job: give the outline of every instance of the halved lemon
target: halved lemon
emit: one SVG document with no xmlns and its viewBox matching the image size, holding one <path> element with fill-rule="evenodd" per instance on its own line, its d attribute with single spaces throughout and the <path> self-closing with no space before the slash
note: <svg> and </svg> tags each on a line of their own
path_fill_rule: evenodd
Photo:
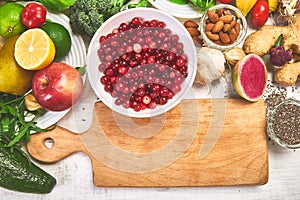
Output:
<svg viewBox="0 0 300 200">
<path fill-rule="evenodd" d="M 35 29 L 30 29 L 22 33 L 16 42 L 15 46 L 14 55 L 16 62 L 23 68 L 27 70 L 39 70 L 47 66 L 54 60 L 55 52 L 55 47 L 53 42 L 46 32 L 38 28 L 33 28 Z"/>
</svg>

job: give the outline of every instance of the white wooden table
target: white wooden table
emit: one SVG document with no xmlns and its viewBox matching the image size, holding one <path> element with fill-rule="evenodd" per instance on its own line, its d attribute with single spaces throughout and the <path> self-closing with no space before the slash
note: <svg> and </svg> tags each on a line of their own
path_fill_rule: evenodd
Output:
<svg viewBox="0 0 300 200">
<path fill-rule="evenodd" d="M 82 153 L 76 153 L 54 164 L 47 164 L 36 162 L 41 168 L 54 176 L 57 180 L 57 184 L 51 193 L 45 195 L 31 194 L 16 192 L 4 189 L 0 187 L 0 200 L 7 200 L 78 200 L 94 199 L 117 200 L 125 200 L 130 199 L 139 200 L 177 200 L 182 199 L 186 200 L 197 199 L 231 199 L 239 199 L 237 200 L 248 199 L 271 199 L 300 200 L 300 149 L 296 150 L 288 150 L 281 147 L 269 140 L 269 179 L 268 183 L 262 186 L 245 186 L 223 187 L 201 187 L 179 188 L 101 188 L 93 186 L 92 167 L 89 157 Z"/>
<path fill-rule="evenodd" d="M 30 194 L 15 192 L 0 188 L 0 192 L 1 200 L 36 200 L 40 199 L 47 200 L 66 200 L 97 199 L 118 200 L 137 199 L 146 200 L 170 199 L 174 200 L 181 199 L 257 199 L 282 199 L 295 200 L 300 199 L 300 150 L 286 150 L 269 140 L 269 179 L 268 183 L 262 186 L 245 186 L 223 187 L 202 187 L 180 188 L 99 188 L 94 186 L 92 180 L 92 171 L 89 157 L 82 153 L 78 153 L 66 158 L 63 160 L 53 164 L 44 164 L 38 163 L 42 168 L 54 176 L 57 180 L 57 185 L 50 194 L 42 195 Z"/>
</svg>

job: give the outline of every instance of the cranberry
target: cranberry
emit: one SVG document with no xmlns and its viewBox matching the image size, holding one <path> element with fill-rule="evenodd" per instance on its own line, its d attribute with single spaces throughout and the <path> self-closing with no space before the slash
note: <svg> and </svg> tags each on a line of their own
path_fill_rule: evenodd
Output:
<svg viewBox="0 0 300 200">
<path fill-rule="evenodd" d="M 131 21 L 132 23 L 137 25 L 141 24 L 141 23 L 138 17 L 134 17 Z"/>
<path fill-rule="evenodd" d="M 142 27 L 150 27 L 150 22 L 148 21 L 146 21 L 142 23 Z"/>
<path fill-rule="evenodd" d="M 137 43 L 136 42 L 133 46 L 133 49 L 135 53 L 141 53 L 142 49 L 142 48 L 141 44 Z"/>
<path fill-rule="evenodd" d="M 155 62 L 155 58 L 153 56 L 149 56 L 147 59 L 147 62 L 150 64 L 154 64 Z"/>
<path fill-rule="evenodd" d="M 108 68 L 105 70 L 105 74 L 110 77 L 114 75 L 114 71 L 112 69 Z"/>
<path fill-rule="evenodd" d="M 129 87 L 125 86 L 122 92 L 125 94 L 128 94 L 129 92 Z"/>
<path fill-rule="evenodd" d="M 171 41 L 176 42 L 179 40 L 179 36 L 177 35 L 172 35 L 171 37 Z"/>
<path fill-rule="evenodd" d="M 139 112 L 142 108 L 141 104 L 136 104 L 138 105 L 134 105 L 133 108 L 136 112 Z"/>
<path fill-rule="evenodd" d="M 142 102 L 147 105 L 150 104 L 151 100 L 151 97 L 147 95 L 146 95 L 142 97 Z"/>
<path fill-rule="evenodd" d="M 161 28 L 165 28 L 166 24 L 163 22 L 161 21 L 157 23 L 157 27 Z"/>
<path fill-rule="evenodd" d="M 176 94 L 177 93 L 181 90 L 181 87 L 178 85 L 174 85 L 172 88 L 172 92 Z"/>
<path fill-rule="evenodd" d="M 152 27 L 156 27 L 158 23 L 158 20 L 154 20 L 156 19 L 150 21 L 150 26 Z"/>
<path fill-rule="evenodd" d="M 110 80 L 107 76 L 102 76 L 100 80 L 102 84 L 106 85 L 107 84 L 111 81 Z"/>
<path fill-rule="evenodd" d="M 137 102 L 141 102 L 142 101 L 142 97 L 140 96 L 136 96 L 138 95 L 134 96 L 134 100 Z"/>
<path fill-rule="evenodd" d="M 153 101 L 151 101 L 148 105 L 149 110 L 150 109 L 152 109 L 156 108 L 156 103 Z"/>
<path fill-rule="evenodd" d="M 115 83 L 117 78 L 115 77 L 117 76 L 111 76 L 110 79 L 110 83 Z"/>
<path fill-rule="evenodd" d="M 112 84 L 109 83 L 105 85 L 104 88 L 105 91 L 110 93 L 111 92 L 113 91 L 113 87 Z"/>
<path fill-rule="evenodd" d="M 138 90 L 137 88 L 136 95 L 137 95 L 141 97 L 143 97 L 145 95 L 146 91 L 143 89 L 139 88 Z"/>
<path fill-rule="evenodd" d="M 122 100 L 118 98 L 115 100 L 115 104 L 118 106 L 122 105 Z"/>
<path fill-rule="evenodd" d="M 105 36 L 101 36 L 99 40 L 100 43 L 104 42 L 106 39 L 106 37 Z"/>
<path fill-rule="evenodd" d="M 160 100 L 160 104 L 162 105 L 165 105 L 167 103 L 168 99 L 167 97 L 162 97 L 158 100 Z"/>
<path fill-rule="evenodd" d="M 175 84 L 180 84 L 184 81 L 184 77 L 183 76 L 179 76 L 175 78 L 174 81 Z"/>
<path fill-rule="evenodd" d="M 126 108 L 131 108 L 138 112 L 147 108 L 152 109 L 158 105 L 164 105 L 177 93 L 181 90 L 181 85 L 187 75 L 187 58 L 183 50 L 183 45 L 179 40 L 179 36 L 171 33 L 171 29 L 166 29 L 166 23 L 154 19 L 150 21 L 143 21 L 141 18 L 135 17 L 128 23 L 122 23 L 110 33 L 105 36 L 101 36 L 99 40 L 101 45 L 97 52 L 101 63 L 98 67 L 99 71 L 104 72 L 104 75 L 100 78 L 100 82 L 104 85 L 104 90 L 110 94 L 115 100 L 116 105 L 122 105 Z"/>
<path fill-rule="evenodd" d="M 167 61 L 174 61 L 176 57 L 176 54 L 174 52 L 168 51 L 167 53 L 166 51 L 165 58 Z"/>
<path fill-rule="evenodd" d="M 123 103 L 123 107 L 127 109 L 131 107 L 131 102 L 132 101 L 128 100 Z"/>
<path fill-rule="evenodd" d="M 105 71 L 106 68 L 102 62 L 100 65 L 99 63 L 98 70 L 101 72 Z"/>
</svg>

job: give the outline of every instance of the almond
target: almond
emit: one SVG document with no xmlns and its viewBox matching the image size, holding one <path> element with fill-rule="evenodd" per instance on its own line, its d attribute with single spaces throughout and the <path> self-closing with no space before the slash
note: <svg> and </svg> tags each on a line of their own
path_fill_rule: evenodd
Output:
<svg viewBox="0 0 300 200">
<path fill-rule="evenodd" d="M 222 45 L 223 43 L 219 40 L 214 41 L 215 44 Z"/>
<path fill-rule="evenodd" d="M 236 31 L 236 29 L 232 28 L 234 29 L 231 29 L 230 33 L 229 31 L 230 43 L 234 43 L 236 40 L 238 36 L 238 35 Z"/>
<path fill-rule="evenodd" d="M 219 35 L 217 34 L 213 34 L 213 33 L 209 31 L 207 32 L 206 33 L 207 37 L 211 40 L 215 41 L 220 39 Z"/>
<path fill-rule="evenodd" d="M 211 33 L 216 33 L 220 32 L 223 28 L 224 24 L 224 22 L 220 20 L 220 21 L 217 22 L 214 26 L 211 31 L 213 32 Z"/>
<path fill-rule="evenodd" d="M 206 31 L 211 31 L 213 28 L 215 24 L 213 23 L 208 23 L 207 25 L 206 23 L 205 30 Z"/>
<path fill-rule="evenodd" d="M 224 9 L 220 8 L 216 10 L 216 14 L 220 17 L 223 15 Z"/>
<path fill-rule="evenodd" d="M 230 24 L 225 24 L 223 28 L 223 32 L 227 32 L 231 30 L 231 28 Z"/>
<path fill-rule="evenodd" d="M 206 24 L 212 23 L 208 17 L 205 21 L 205 25 Z"/>
<path fill-rule="evenodd" d="M 236 20 L 232 20 L 230 23 L 230 28 L 234 28 L 234 27 L 237 23 L 237 21 Z"/>
<path fill-rule="evenodd" d="M 208 18 L 212 23 L 216 23 L 219 19 L 219 16 L 214 12 L 210 10 L 208 10 L 207 13 Z"/>
<path fill-rule="evenodd" d="M 240 31 L 240 24 L 237 23 L 234 27 L 234 28 L 236 31 L 237 35 L 239 35 Z"/>
<path fill-rule="evenodd" d="M 229 44 L 231 40 L 230 39 L 229 35 L 221 31 L 220 30 L 219 35 L 220 39 L 222 43 L 227 44 Z"/>
<path fill-rule="evenodd" d="M 189 27 L 187 28 L 186 28 L 192 37 L 196 36 L 196 37 L 200 35 L 200 31 L 198 29 Z"/>
<path fill-rule="evenodd" d="M 187 29 L 189 27 L 198 29 L 199 25 L 195 22 L 191 20 L 188 20 L 184 22 L 184 25 Z"/>
<path fill-rule="evenodd" d="M 233 16 L 231 15 L 223 15 L 225 16 L 221 16 L 220 19 L 221 20 L 225 23 L 229 23 L 233 20 Z"/>
<path fill-rule="evenodd" d="M 196 46 L 202 46 L 203 44 L 203 40 L 198 37 L 192 37 L 193 40 Z"/>
</svg>

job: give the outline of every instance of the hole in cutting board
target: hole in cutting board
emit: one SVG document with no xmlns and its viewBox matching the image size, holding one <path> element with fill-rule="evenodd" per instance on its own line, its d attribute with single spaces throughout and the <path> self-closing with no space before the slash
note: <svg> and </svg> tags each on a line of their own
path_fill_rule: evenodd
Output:
<svg viewBox="0 0 300 200">
<path fill-rule="evenodd" d="M 51 138 L 46 138 L 44 141 L 45 146 L 50 149 L 52 149 L 54 147 L 54 143 L 55 143 L 53 139 Z"/>
</svg>

